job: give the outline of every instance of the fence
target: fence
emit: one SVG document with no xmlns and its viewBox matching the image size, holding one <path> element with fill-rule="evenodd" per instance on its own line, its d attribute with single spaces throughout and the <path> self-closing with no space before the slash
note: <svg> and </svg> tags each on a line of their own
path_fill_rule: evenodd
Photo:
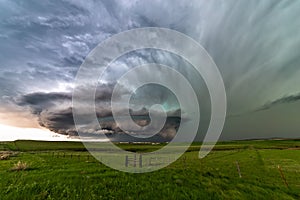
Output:
<svg viewBox="0 0 300 200">
<path fill-rule="evenodd" d="M 138 157 L 137 154 L 134 154 L 133 158 L 130 158 L 127 154 L 125 157 L 125 167 L 129 167 L 131 165 L 134 167 L 138 166 L 136 165 L 138 164 L 141 169 L 143 166 L 143 158 L 141 153 Z"/>
</svg>

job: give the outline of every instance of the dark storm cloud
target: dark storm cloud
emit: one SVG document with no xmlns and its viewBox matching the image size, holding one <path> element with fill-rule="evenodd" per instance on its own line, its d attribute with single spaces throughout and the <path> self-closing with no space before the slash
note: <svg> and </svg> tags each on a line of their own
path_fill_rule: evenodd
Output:
<svg viewBox="0 0 300 200">
<path fill-rule="evenodd" d="M 278 99 L 274 100 L 263 105 L 263 106 L 256 110 L 257 111 L 261 111 L 271 109 L 272 107 L 277 106 L 283 104 L 291 103 L 295 102 L 300 101 L 300 94 L 296 94 L 294 95 L 288 95 Z"/>
<path fill-rule="evenodd" d="M 72 97 L 71 93 L 56 93 L 33 93 L 24 95 L 15 99 L 14 102 L 19 106 L 24 107 L 28 107 L 35 116 L 37 116 L 39 125 L 57 133 L 72 136 L 78 135 L 77 131 L 75 128 L 72 110 L 71 103 Z M 99 119 L 101 129 L 94 125 L 88 126 L 79 130 L 82 135 L 89 136 L 93 136 L 101 134 L 108 134 L 112 136 L 116 134 L 124 134 L 126 133 L 117 125 L 112 116 L 112 112 L 110 108 L 110 103 L 113 87 L 113 85 L 103 85 L 97 88 L 95 100 L 96 100 L 96 114 Z M 169 139 L 174 137 L 180 123 L 180 118 L 181 110 L 175 110 L 173 111 L 168 111 L 168 118 L 163 128 L 158 135 L 162 138 Z M 134 110 L 130 109 L 130 113 L 135 123 L 141 126 L 147 125 L 150 121 L 148 109 L 144 107 L 140 109 L 138 107 Z M 88 88 L 81 88 L 82 96 Z"/>
<path fill-rule="evenodd" d="M 39 115 L 38 113 L 39 124 L 44 127 L 48 128 L 48 129 L 57 133 L 71 136 L 78 135 L 77 130 L 75 129 L 72 111 L 73 109 L 69 108 L 64 110 L 43 110 Z M 93 125 L 82 128 L 79 129 L 81 136 L 95 136 L 103 134 L 107 134 L 112 135 L 129 133 L 128 129 L 124 131 L 117 125 L 112 116 L 110 110 L 97 109 L 96 113 L 99 118 L 99 121 L 101 128 Z M 166 122 L 162 130 L 157 134 L 161 137 L 167 139 L 172 139 L 175 135 L 181 121 L 180 117 L 176 117 L 177 111 L 171 114 L 174 117 L 168 117 Z M 131 111 L 132 115 L 131 116 L 135 123 L 141 126 L 144 126 L 150 123 L 150 119 L 147 113 L 143 111 L 139 112 L 139 111 L 135 112 Z M 138 134 L 137 132 L 132 134 Z"/>
<path fill-rule="evenodd" d="M 71 98 L 71 94 L 65 93 L 59 93 L 56 92 L 52 93 L 34 93 L 23 95 L 21 98 L 17 99 L 17 104 L 21 106 L 27 105 L 38 106 L 47 106 L 47 104 L 53 105 L 52 103 L 53 101 L 66 100 L 70 100 Z"/>
<path fill-rule="evenodd" d="M 37 117 L 39 125 L 57 133 L 68 135 L 77 135 L 74 129 L 74 122 L 71 108 L 66 106 L 70 106 L 71 100 L 72 98 L 71 93 L 42 93 L 33 93 L 24 95 L 15 99 L 15 103 L 19 106 L 29 108 L 32 114 L 33 114 Z"/>
<path fill-rule="evenodd" d="M 62 103 L 65 102 L 70 103 L 72 99 L 72 93 L 70 92 L 35 92 L 36 93 L 31 93 L 23 95 L 14 99 L 15 103 L 20 106 L 25 106 L 27 105 L 38 108 L 38 107 L 43 108 L 45 108 L 57 105 L 58 103 Z M 95 98 L 96 101 L 110 101 L 111 98 L 114 85 L 110 84 L 103 84 L 100 86 L 98 86 L 96 91 Z M 89 90 L 89 86 L 87 84 L 87 86 L 79 88 L 80 93 L 85 94 L 85 92 Z"/>
<path fill-rule="evenodd" d="M 74 128 L 74 123 L 73 116 L 71 108 L 67 108 L 69 109 L 52 111 L 46 110 L 41 111 L 38 115 L 38 120 L 40 125 L 54 132 L 61 134 L 73 136 L 78 134 L 77 133 Z"/>
</svg>

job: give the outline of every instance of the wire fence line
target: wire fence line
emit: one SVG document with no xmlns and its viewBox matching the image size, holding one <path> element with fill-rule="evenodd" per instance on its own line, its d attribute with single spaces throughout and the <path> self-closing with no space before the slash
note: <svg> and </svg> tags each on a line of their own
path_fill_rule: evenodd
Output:
<svg viewBox="0 0 300 200">
<path fill-rule="evenodd" d="M 243 151 L 234 151 L 229 153 L 225 155 L 217 155 L 208 156 L 205 160 L 200 160 L 196 157 L 185 155 L 181 157 L 173 164 L 167 167 L 173 169 L 178 169 L 180 168 L 186 170 L 194 168 L 196 164 L 202 172 L 202 169 L 204 172 L 209 171 L 209 174 L 204 173 L 205 176 L 211 174 L 220 173 L 227 177 L 227 176 L 231 176 L 243 179 L 251 179 L 255 174 L 249 173 L 249 160 L 235 160 L 230 163 L 231 161 L 226 162 L 230 167 L 226 167 L 226 169 L 221 169 L 215 170 L 215 168 L 211 166 L 209 170 L 205 164 L 207 162 L 218 162 L 218 158 L 226 158 L 231 156 L 235 156 Z M 10 157 L 19 157 L 19 154 L 30 154 L 37 155 L 46 156 L 52 159 L 71 159 L 75 161 L 90 162 L 99 163 L 101 166 L 104 165 L 95 158 L 87 151 L 60 150 L 26 151 L 12 151 L 9 146 L 4 144 L 0 144 L 0 155 L 11 151 Z M 290 176 L 289 171 L 291 170 L 289 166 L 279 162 L 280 160 L 265 159 L 263 161 L 265 166 L 259 166 L 259 162 L 255 156 L 253 156 L 253 163 L 257 161 L 257 164 L 253 166 L 258 170 L 262 170 L 266 176 L 270 173 L 270 176 L 276 176 L 278 181 L 281 184 L 287 187 L 294 186 L 300 187 L 299 182 L 295 182 Z M 156 157 L 145 159 L 142 154 L 137 153 L 133 155 L 124 155 L 123 162 L 125 167 L 135 167 L 137 168 L 157 165 L 162 163 L 166 163 L 170 162 L 170 158 L 166 157 Z M 262 182 L 267 183 L 274 184 L 268 180 L 262 177 L 261 180 Z M 263 170 L 266 166 L 267 168 Z"/>
</svg>

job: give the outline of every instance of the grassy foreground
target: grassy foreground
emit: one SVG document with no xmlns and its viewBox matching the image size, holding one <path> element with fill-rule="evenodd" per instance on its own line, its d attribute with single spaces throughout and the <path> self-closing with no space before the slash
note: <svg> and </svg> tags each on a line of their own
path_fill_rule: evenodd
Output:
<svg viewBox="0 0 300 200">
<path fill-rule="evenodd" d="M 178 160 L 169 166 L 156 172 L 141 174 L 132 174 L 116 171 L 98 162 L 85 151 L 82 143 L 70 142 L 46 142 L 20 141 L 0 144 L 1 156 L 9 154 L 0 161 L 0 200 L 27 199 L 268 199 L 272 200 L 293 199 L 300 199 L 300 141 L 293 140 L 287 141 L 253 141 L 225 142 L 219 143 L 211 153 L 203 159 L 197 159 L 200 144 L 195 144 Z M 132 151 L 152 151 L 160 147 L 160 145 L 149 145 L 121 144 L 122 148 Z M 237 161 L 241 172 L 240 178 L 237 168 Z M 19 166 L 17 162 L 24 164 L 26 166 Z"/>
</svg>

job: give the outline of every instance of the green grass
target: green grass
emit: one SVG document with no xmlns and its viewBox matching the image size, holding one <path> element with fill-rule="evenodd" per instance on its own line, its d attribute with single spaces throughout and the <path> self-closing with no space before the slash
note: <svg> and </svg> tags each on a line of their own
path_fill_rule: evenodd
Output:
<svg viewBox="0 0 300 200">
<path fill-rule="evenodd" d="M 0 149 L 18 150 L 17 154 L 12 156 L 7 160 L 0 160 L 0 200 L 27 199 L 271 199 L 300 199 L 300 150 L 292 149 L 300 147 L 300 141 L 244 141 L 219 143 L 209 155 L 201 160 L 197 157 L 200 144 L 195 144 L 178 160 L 169 166 L 156 172 L 141 174 L 131 174 L 117 171 L 103 165 L 88 154 L 80 143 L 58 142 L 44 142 L 20 141 L 0 144 Z M 153 151 L 162 145 L 147 145 L 121 144 L 122 148 L 133 151 Z M 13 166 L 19 161 L 27 163 L 30 168 L 20 171 L 12 171 Z M 288 183 L 288 187 L 284 184 L 277 166 L 280 166 Z M 238 160 L 243 178 L 239 178 L 236 166 Z"/>
<path fill-rule="evenodd" d="M 19 140 L 12 142 L 4 142 L 0 143 L 0 150 L 3 149 L 15 151 L 20 151 L 24 152 L 29 151 L 37 151 L 56 150 L 61 150 L 66 151 L 70 150 L 75 151 L 85 151 L 85 149 L 84 145 L 80 142 L 69 142 L 63 141 L 59 142 L 43 141 L 20 140 Z"/>
</svg>

